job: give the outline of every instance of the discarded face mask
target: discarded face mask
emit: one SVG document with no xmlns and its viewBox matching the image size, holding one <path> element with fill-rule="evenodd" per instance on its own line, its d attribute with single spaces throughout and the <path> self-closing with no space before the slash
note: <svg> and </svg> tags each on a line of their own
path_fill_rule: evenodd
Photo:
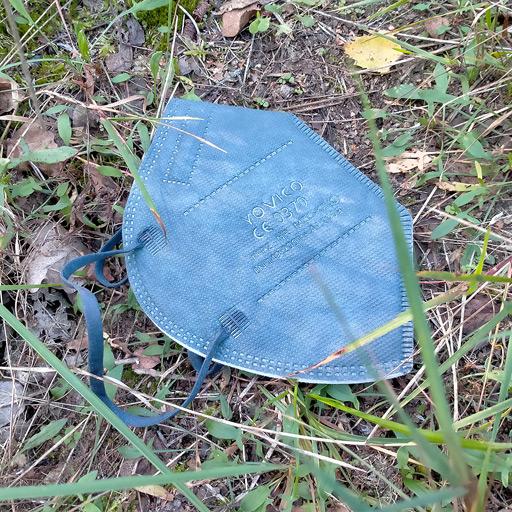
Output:
<svg viewBox="0 0 512 512">
<path fill-rule="evenodd" d="M 90 291 L 69 281 L 71 274 L 87 264 L 96 263 L 95 272 L 100 283 L 111 288 L 129 280 L 140 306 L 159 329 L 188 349 L 192 364 L 200 372 L 193 390 L 183 406 L 187 406 L 198 392 L 205 377 L 225 365 L 276 379 L 291 375 L 300 381 L 316 383 L 360 383 L 407 374 L 412 368 L 413 328 L 410 322 L 343 356 L 317 365 L 359 338 L 393 319 L 408 306 L 382 191 L 294 115 L 172 99 L 140 168 L 140 177 L 161 218 L 166 235 L 145 200 L 139 186 L 133 185 L 125 210 L 122 229 L 97 254 L 85 255 L 67 264 L 62 273 L 64 281 L 79 291 L 83 302 L 89 337 L 89 367 L 92 375 L 103 377 L 103 331 L 98 303 Z M 91 378 L 91 389 L 129 426 L 150 426 L 173 416 L 179 409 L 155 417 L 139 417 L 123 411 L 108 399 L 102 380 Z M 127 278 L 120 283 L 110 284 L 103 275 L 103 260 L 117 254 L 126 254 Z M 397 204 L 408 241 L 412 244 L 412 218 L 405 208 Z M 114 250 L 122 240 L 124 249 Z"/>
</svg>

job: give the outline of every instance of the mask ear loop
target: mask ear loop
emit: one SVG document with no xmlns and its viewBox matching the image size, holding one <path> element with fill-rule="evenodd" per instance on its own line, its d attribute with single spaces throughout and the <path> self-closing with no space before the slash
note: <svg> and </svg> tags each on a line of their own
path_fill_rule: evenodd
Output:
<svg viewBox="0 0 512 512">
<path fill-rule="evenodd" d="M 89 346 L 89 359 L 90 385 L 92 390 L 103 402 L 110 409 L 127 425 L 133 427 L 146 427 L 155 425 L 173 417 L 180 412 L 180 408 L 156 416 L 144 417 L 128 413 L 114 404 L 107 395 L 103 380 L 103 361 L 104 345 L 101 313 L 97 299 L 91 291 L 71 281 L 72 274 L 81 268 L 93 263 L 95 264 L 95 272 L 101 284 L 110 287 L 118 286 L 126 282 L 127 277 L 115 284 L 107 281 L 103 273 L 103 264 L 106 259 L 114 256 L 132 253 L 142 248 L 142 243 L 128 249 L 113 250 L 113 249 L 121 240 L 122 234 L 119 230 L 105 245 L 98 253 L 82 256 L 72 260 L 65 265 L 61 273 L 62 280 L 69 286 L 78 292 L 82 301 L 84 315 L 87 327 Z M 230 336 L 230 332 L 225 327 L 221 327 L 209 345 L 204 359 L 199 356 L 191 361 L 198 374 L 196 381 L 188 398 L 183 402 L 182 407 L 186 407 L 192 402 L 199 392 L 206 377 L 219 370 L 221 366 L 216 363 L 210 368 L 213 357 L 220 344 Z"/>
</svg>

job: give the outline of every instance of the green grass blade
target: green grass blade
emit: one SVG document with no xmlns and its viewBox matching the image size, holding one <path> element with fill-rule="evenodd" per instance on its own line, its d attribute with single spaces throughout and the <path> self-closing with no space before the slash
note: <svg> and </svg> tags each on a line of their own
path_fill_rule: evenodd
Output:
<svg viewBox="0 0 512 512">
<path fill-rule="evenodd" d="M 499 414 L 507 409 L 512 407 L 512 398 L 506 399 L 501 399 L 501 395 L 498 402 L 498 403 L 481 411 L 477 412 L 454 423 L 455 428 L 459 429 L 467 426 L 481 421 L 486 418 Z M 508 388 L 502 384 L 502 387 Z"/>
<path fill-rule="evenodd" d="M 7 285 L 0 285 L 0 291 L 9 291 L 28 290 L 38 288 L 57 288 L 63 286 L 62 283 L 45 283 L 43 284 L 29 284 Z"/>
<path fill-rule="evenodd" d="M 3 305 L 0 303 L 0 316 L 51 366 L 86 400 L 90 403 L 91 407 L 101 416 L 105 418 L 109 423 L 121 433 L 126 440 L 139 450 L 142 456 L 146 458 L 149 462 L 163 474 L 169 474 L 172 472 L 149 447 L 128 427 L 59 359 Z M 180 492 L 202 512 L 208 512 L 208 508 L 183 484 L 175 485 Z"/>
<path fill-rule="evenodd" d="M 376 13 L 372 15 L 368 18 L 369 21 L 388 13 L 410 1 L 411 0 L 398 0 L 391 5 L 380 10 Z"/>
<path fill-rule="evenodd" d="M 490 227 L 486 232 L 483 245 L 482 250 L 479 261 L 474 273 L 476 275 L 482 275 L 484 262 L 487 256 L 487 250 L 489 238 L 491 232 Z M 468 290 L 468 294 L 473 293 L 478 288 L 478 283 L 473 283 Z"/>
<path fill-rule="evenodd" d="M 74 496 L 82 494 L 92 494 L 102 492 L 127 490 L 150 485 L 166 485 L 171 484 L 177 487 L 185 487 L 185 483 L 200 480 L 209 480 L 261 473 L 286 469 L 286 466 L 275 464 L 247 462 L 249 463 L 227 466 L 220 466 L 216 468 L 178 473 L 169 472 L 164 475 L 129 476 L 116 478 L 104 478 L 96 480 L 66 484 L 44 485 L 36 485 L 21 487 L 12 487 L 0 489 L 0 501 L 43 498 L 52 498 L 56 496 Z M 204 505 L 203 510 L 208 510 Z"/>
<path fill-rule="evenodd" d="M 313 366 L 292 374 L 289 376 L 293 376 L 318 367 L 348 354 L 403 325 L 413 320 L 413 314 L 410 308 L 398 315 L 392 320 L 365 335 L 350 343 Z M 423 303 L 425 312 L 435 307 L 455 299 L 460 296 L 462 292 L 444 294 Z"/>
<path fill-rule="evenodd" d="M 433 403 L 435 404 L 435 412 L 440 429 L 444 434 L 447 450 L 453 466 L 452 481 L 456 484 L 464 485 L 468 481 L 469 475 L 459 439 L 456 435 L 453 426 L 452 418 L 445 393 L 443 381 L 439 372 L 438 363 L 434 345 L 423 309 L 423 303 L 418 281 L 415 274 L 408 245 L 402 225 L 400 215 L 395 202 L 391 185 L 381 153 L 381 146 L 375 121 L 374 119 L 369 119 L 370 135 L 373 145 L 378 173 L 386 204 L 389 219 L 391 224 L 396 251 L 410 307 L 414 317 L 414 324 L 416 336 L 429 379 Z M 361 93 L 364 109 L 368 111 L 372 107 L 359 79 L 358 84 Z"/>
<path fill-rule="evenodd" d="M 443 271 L 421 271 L 417 273 L 418 277 L 428 278 L 450 282 L 461 282 L 478 283 L 485 282 L 508 283 L 512 283 L 512 278 L 498 276 L 485 274 L 459 274 Z"/>
<path fill-rule="evenodd" d="M 121 155 L 128 167 L 133 177 L 135 182 L 148 206 L 162 228 L 165 231 L 161 218 L 151 197 L 140 175 L 139 170 L 140 162 L 138 158 L 134 155 L 121 138 L 112 124 L 110 120 L 106 119 L 101 121 Z"/>
<path fill-rule="evenodd" d="M 150 485 L 164 485 L 171 484 L 177 487 L 184 487 L 186 482 L 202 480 L 236 477 L 243 475 L 261 473 L 286 469 L 286 466 L 267 463 L 246 463 L 241 465 L 223 466 L 210 469 L 177 473 L 169 472 L 165 474 L 113 478 L 64 484 L 30 486 L 6 488 L 0 489 L 0 501 L 23 499 L 31 499 L 81 495 L 138 488 Z"/>
<path fill-rule="evenodd" d="M 406 425 L 391 420 L 387 420 L 358 410 L 344 405 L 337 400 L 313 395 L 309 396 L 321 402 L 358 417 L 392 431 L 407 435 L 413 435 L 412 430 Z M 510 450 L 512 447 L 512 443 L 493 443 L 471 439 L 459 438 L 460 445 L 464 448 L 484 451 L 488 450 L 495 451 L 499 451 Z M 438 444 L 446 444 L 446 435 L 437 431 L 434 432 L 429 430 L 416 428 L 415 430 L 425 437 L 429 441 Z M 462 435 L 466 432 L 459 432 Z"/>
</svg>

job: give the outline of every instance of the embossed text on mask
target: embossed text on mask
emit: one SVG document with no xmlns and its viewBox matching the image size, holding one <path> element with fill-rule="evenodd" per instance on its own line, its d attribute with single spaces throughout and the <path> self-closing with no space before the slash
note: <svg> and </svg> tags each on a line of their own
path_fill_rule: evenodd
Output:
<svg viewBox="0 0 512 512">
<path fill-rule="evenodd" d="M 253 236 L 257 239 L 263 239 L 269 233 L 286 222 L 294 220 L 300 214 L 304 211 L 308 204 L 307 199 L 301 194 L 305 186 L 299 181 L 292 181 L 289 185 L 272 194 L 269 199 L 254 206 L 251 209 L 242 219 L 252 227 L 253 231 Z"/>
</svg>

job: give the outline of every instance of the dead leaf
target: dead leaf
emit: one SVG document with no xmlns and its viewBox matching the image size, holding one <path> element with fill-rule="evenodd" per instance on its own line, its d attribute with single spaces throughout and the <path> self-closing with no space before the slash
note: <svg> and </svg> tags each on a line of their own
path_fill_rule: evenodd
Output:
<svg viewBox="0 0 512 512">
<path fill-rule="evenodd" d="M 7 155 L 11 160 L 19 157 L 23 153 L 20 141 L 22 137 L 31 152 L 37 150 L 58 148 L 59 146 L 55 141 L 55 135 L 51 131 L 42 129 L 39 125 L 33 124 L 29 126 L 25 125 L 15 132 L 7 144 Z M 45 175 L 52 177 L 60 177 L 65 166 L 65 161 L 53 164 L 38 163 L 37 166 Z M 31 165 L 27 162 L 22 162 L 16 167 L 21 170 L 29 170 Z"/>
<path fill-rule="evenodd" d="M 166 501 L 173 501 L 175 496 L 174 495 L 175 490 L 168 491 L 163 487 L 159 485 L 149 485 L 151 486 L 137 487 L 136 490 L 138 491 Z"/>
<path fill-rule="evenodd" d="M 473 333 L 493 318 L 496 313 L 494 305 L 490 297 L 480 293 L 472 298 L 471 300 L 467 301 L 465 305 L 463 326 L 462 329 L 464 334 Z"/>
<path fill-rule="evenodd" d="M 428 168 L 433 159 L 426 152 L 420 151 L 414 152 L 406 152 L 401 155 L 392 157 L 385 158 L 387 171 L 390 173 L 399 173 L 408 172 L 412 170 L 416 170 L 423 171 Z"/>
<path fill-rule="evenodd" d="M 0 78 L 0 113 L 4 113 L 9 112 L 13 110 L 17 107 L 19 102 L 23 100 L 23 96 L 19 89 L 17 83 L 9 79 Z"/>
<path fill-rule="evenodd" d="M 446 27 L 450 26 L 449 21 L 444 17 L 436 17 L 428 19 L 425 23 L 425 28 L 429 35 L 433 38 L 444 38 L 444 33 L 438 33 L 438 30 L 442 27 Z"/>
<path fill-rule="evenodd" d="M 95 77 L 97 74 L 96 69 L 92 66 L 85 65 L 84 67 L 85 79 L 84 84 L 84 88 L 88 97 L 90 98 L 94 95 L 94 91 Z"/>
<path fill-rule="evenodd" d="M 134 351 L 134 355 L 138 358 L 139 362 L 137 364 L 133 364 L 132 367 L 134 370 L 143 369 L 150 369 L 154 368 L 160 364 L 161 360 L 160 356 L 148 356 L 143 354 L 144 348 L 141 347 Z"/>
<path fill-rule="evenodd" d="M 243 9 L 254 4 L 256 0 L 229 0 L 222 5 L 217 12 L 213 13 L 216 15 L 221 15 L 229 11 L 239 9 Z M 260 3 L 258 0 L 256 3 Z"/>
<path fill-rule="evenodd" d="M 62 226 L 51 223 L 46 223 L 31 239 L 31 252 L 26 259 L 26 266 L 28 274 L 28 284 L 40 284 L 44 282 L 51 283 L 61 283 L 60 273 L 65 264 L 71 260 L 88 252 L 87 247 L 79 241 L 77 237 L 71 236 Z M 38 289 L 30 289 L 33 293 Z"/>
<path fill-rule="evenodd" d="M 126 23 L 128 31 L 128 39 L 129 43 L 133 46 L 142 46 L 145 42 L 145 34 L 143 29 L 140 23 L 134 18 L 129 18 Z"/>
<path fill-rule="evenodd" d="M 197 5 L 192 14 L 192 17 L 198 22 L 202 22 L 204 18 L 208 12 L 210 6 L 209 2 L 205 0 L 201 0 Z"/>
<path fill-rule="evenodd" d="M 242 8 L 232 9 L 223 13 L 222 20 L 222 35 L 225 37 L 234 37 L 240 33 L 245 27 L 253 16 L 255 16 L 258 10 L 258 2 L 251 1 L 252 3 Z"/>
<path fill-rule="evenodd" d="M 72 350 L 78 352 L 88 349 L 88 337 L 86 336 L 84 337 L 78 338 L 74 338 L 69 342 L 68 342 L 66 346 L 68 350 Z"/>
<path fill-rule="evenodd" d="M 0 426 L 10 425 L 22 412 L 24 408 L 23 399 L 23 386 L 17 382 L 9 379 L 7 380 L 0 380 Z"/>
<path fill-rule="evenodd" d="M 403 54 L 399 51 L 400 47 L 399 43 L 394 41 L 379 37 L 377 33 L 372 33 L 374 34 L 358 37 L 352 42 L 344 44 L 345 51 L 348 56 L 355 60 L 356 64 L 361 67 L 367 69 L 383 66 L 387 66 L 397 61 Z M 391 70 L 388 66 L 380 69 L 374 70 L 380 73 L 385 73 Z"/>
<path fill-rule="evenodd" d="M 465 192 L 473 190 L 478 188 L 482 185 L 478 184 L 472 184 L 457 182 L 440 181 L 436 183 L 437 187 L 443 190 L 451 191 L 456 192 Z"/>
<path fill-rule="evenodd" d="M 97 166 L 90 164 L 86 164 L 86 171 L 90 178 L 96 193 L 102 196 L 109 195 L 112 193 L 117 193 L 119 187 L 111 177 L 103 175 L 99 171 Z"/>
<path fill-rule="evenodd" d="M 183 38 L 192 41 L 196 38 L 197 32 L 195 26 L 196 26 L 191 19 L 187 18 L 185 21 L 183 29 Z"/>
<path fill-rule="evenodd" d="M 107 69 L 110 73 L 117 73 L 130 71 L 132 67 L 133 61 L 133 54 L 132 47 L 129 45 L 121 42 L 119 45 L 119 50 L 117 53 L 110 55 L 106 58 L 105 64 Z"/>
</svg>

